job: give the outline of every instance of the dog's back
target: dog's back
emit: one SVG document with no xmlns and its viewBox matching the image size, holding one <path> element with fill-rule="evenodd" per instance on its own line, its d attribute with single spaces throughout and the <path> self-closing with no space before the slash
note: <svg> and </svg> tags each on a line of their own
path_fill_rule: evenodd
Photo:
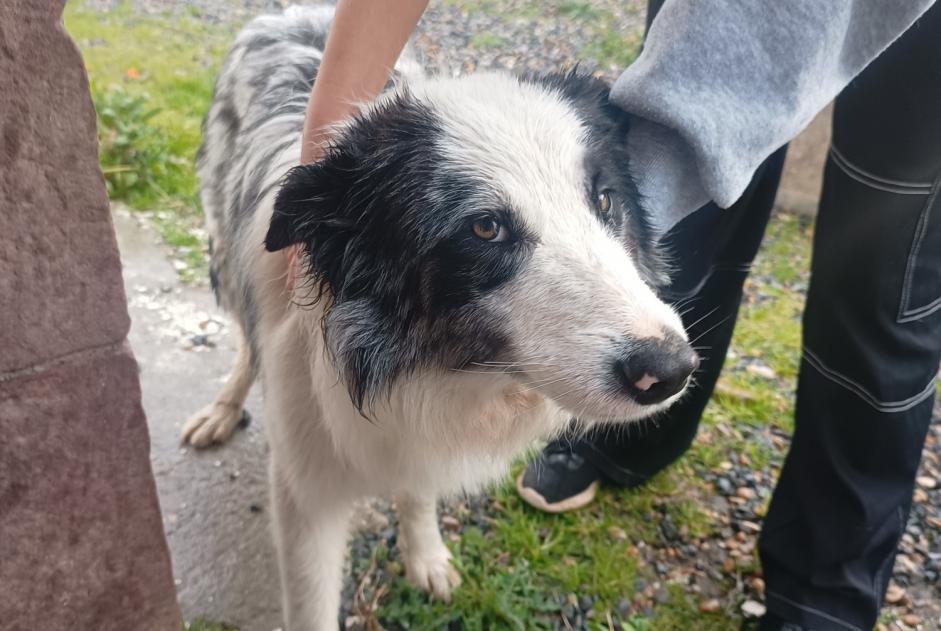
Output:
<svg viewBox="0 0 941 631">
<path fill-rule="evenodd" d="M 329 7 L 308 8 L 293 7 L 282 14 L 258 17 L 242 31 L 225 59 L 216 82 L 213 100 L 203 125 L 203 142 L 197 157 L 199 188 L 210 240 L 210 278 L 219 303 L 239 317 L 244 328 L 250 329 L 254 319 L 245 303 L 250 301 L 250 278 L 239 276 L 247 267 L 231 263 L 238 255 L 239 237 L 250 222 L 258 203 L 278 182 L 274 178 L 288 170 L 297 160 L 307 98 L 318 69 L 323 47 L 333 12 Z"/>
<path fill-rule="evenodd" d="M 251 276 L 245 275 L 252 265 L 232 263 L 233 257 L 245 256 L 244 248 L 261 249 L 262 243 L 245 243 L 248 227 L 261 201 L 277 187 L 281 176 L 298 163 L 307 101 L 318 70 L 334 11 L 332 6 L 292 6 L 280 14 L 260 16 L 249 23 L 240 33 L 225 59 L 218 76 L 210 109 L 203 123 L 203 142 L 197 156 L 199 190 L 210 240 L 210 280 L 219 303 L 238 318 L 248 338 L 252 340 L 256 318 Z M 420 75 L 422 71 L 407 49 L 396 66 L 396 74 Z"/>
</svg>

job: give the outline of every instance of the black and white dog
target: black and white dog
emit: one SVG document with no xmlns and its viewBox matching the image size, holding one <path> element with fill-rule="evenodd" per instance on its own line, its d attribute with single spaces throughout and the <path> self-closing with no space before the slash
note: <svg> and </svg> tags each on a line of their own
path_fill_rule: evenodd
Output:
<svg viewBox="0 0 941 631">
<path fill-rule="evenodd" d="M 263 375 L 274 523 L 288 629 L 336 629 L 348 519 L 354 500 L 379 494 L 394 496 L 400 517 L 404 561 L 409 580 L 444 599 L 459 582 L 437 528 L 436 498 L 456 491 L 478 488 L 503 474 L 512 458 L 537 440 L 562 430 L 573 415 L 586 423 L 637 420 L 663 409 L 680 397 L 697 362 L 677 316 L 650 288 L 664 277 L 626 167 L 626 115 L 607 103 L 607 87 L 597 80 L 575 74 L 526 79 L 495 73 L 456 78 L 425 78 L 407 53 L 397 67 L 395 84 L 356 117 L 338 127 L 326 158 L 316 165 L 298 166 L 305 106 L 333 10 L 294 7 L 282 15 L 257 18 L 240 34 L 219 75 L 198 162 L 201 194 L 212 241 L 212 280 L 221 302 L 239 321 L 244 339 L 233 374 L 215 402 L 187 421 L 183 439 L 199 447 L 226 440 L 236 426 L 247 391 L 257 374 Z M 302 267 L 295 285 L 286 284 L 288 265 L 282 250 L 301 245 Z"/>
</svg>

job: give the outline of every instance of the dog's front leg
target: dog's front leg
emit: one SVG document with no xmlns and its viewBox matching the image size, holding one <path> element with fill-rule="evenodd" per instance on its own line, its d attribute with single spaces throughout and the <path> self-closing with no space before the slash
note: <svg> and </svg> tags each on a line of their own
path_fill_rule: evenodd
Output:
<svg viewBox="0 0 941 631">
<path fill-rule="evenodd" d="M 400 523 L 399 541 L 406 568 L 407 579 L 415 585 L 429 592 L 438 599 L 449 601 L 452 589 L 460 584 L 460 576 L 450 562 L 451 556 L 441 537 L 437 522 L 436 503 L 435 498 L 402 495 L 395 499 Z"/>
<path fill-rule="evenodd" d="M 278 554 L 282 591 L 283 614 L 287 631 L 337 631 L 342 587 L 343 567 L 353 498 L 329 497 L 304 497 L 300 503 L 295 498 L 285 478 L 273 464 L 270 471 L 272 504 L 274 515 L 274 536 Z"/>
</svg>

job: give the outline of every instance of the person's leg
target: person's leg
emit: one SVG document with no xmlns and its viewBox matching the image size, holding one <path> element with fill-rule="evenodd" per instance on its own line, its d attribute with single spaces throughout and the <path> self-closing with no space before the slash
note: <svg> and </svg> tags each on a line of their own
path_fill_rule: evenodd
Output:
<svg viewBox="0 0 941 631">
<path fill-rule="evenodd" d="M 836 103 L 833 138 L 816 228 L 811 282 L 804 316 L 803 355 L 798 389 L 794 440 L 772 501 L 759 545 L 767 587 L 769 615 L 761 629 L 778 629 L 783 619 L 817 631 L 871 629 L 876 621 L 910 507 L 914 480 L 930 418 L 941 351 L 941 80 L 941 6 L 936 6 L 842 93 Z"/>
</svg>

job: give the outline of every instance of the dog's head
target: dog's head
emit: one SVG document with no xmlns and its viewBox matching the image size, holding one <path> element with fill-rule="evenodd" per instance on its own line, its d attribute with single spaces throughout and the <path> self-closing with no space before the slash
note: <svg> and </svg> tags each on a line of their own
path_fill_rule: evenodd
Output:
<svg viewBox="0 0 941 631">
<path fill-rule="evenodd" d="M 607 101 L 607 87 L 599 80 L 572 74 L 525 80 L 492 73 L 456 79 L 434 80 L 387 94 L 339 130 L 324 160 L 291 170 L 278 195 L 265 246 L 270 252 L 301 243 L 306 251 L 313 293 L 325 297 L 324 335 L 356 405 L 361 408 L 402 378 L 420 371 L 459 369 L 492 370 L 530 385 L 569 410 L 588 418 L 632 419 L 648 415 L 679 397 L 697 363 L 677 315 L 650 289 L 665 277 L 627 169 L 627 116 Z"/>
</svg>

